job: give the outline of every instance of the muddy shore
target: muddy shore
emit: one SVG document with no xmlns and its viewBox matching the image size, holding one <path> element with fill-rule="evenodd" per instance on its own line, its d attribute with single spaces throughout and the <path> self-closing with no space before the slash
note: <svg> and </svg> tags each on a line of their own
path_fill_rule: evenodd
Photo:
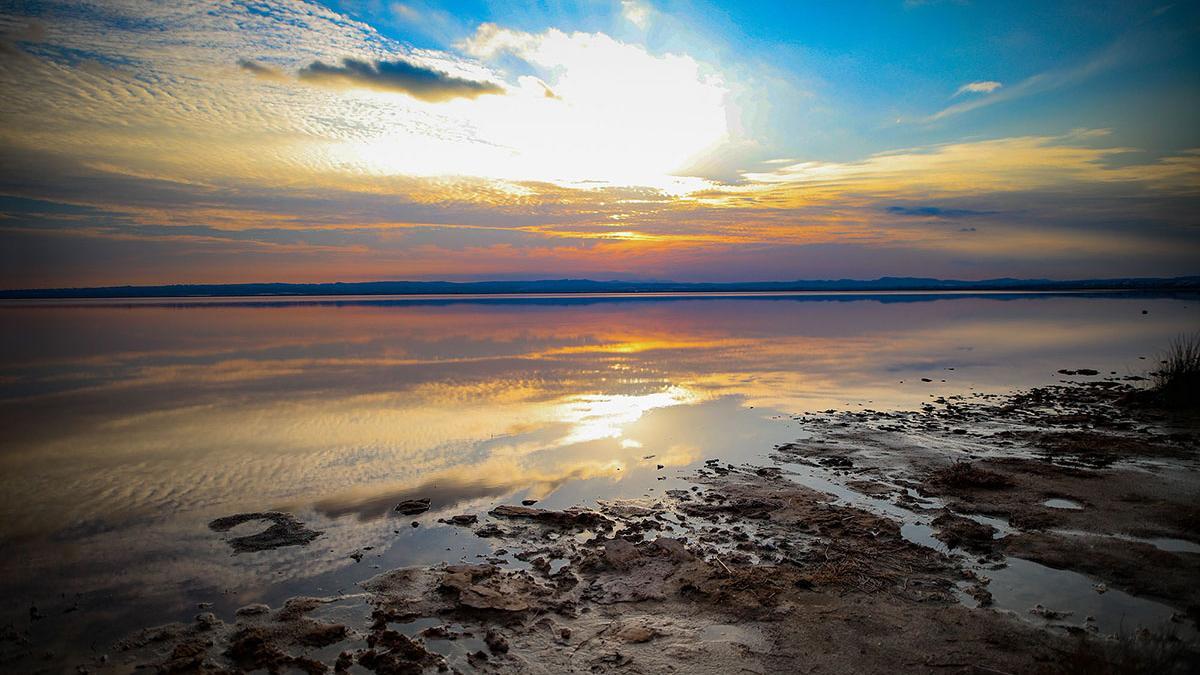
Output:
<svg viewBox="0 0 1200 675">
<path fill-rule="evenodd" d="M 350 594 L 243 607 L 230 617 L 199 611 L 194 622 L 149 628 L 76 666 L 85 672 L 368 672 L 861 673 L 1194 672 L 1200 664 L 1200 428 L 1194 415 L 1161 410 L 1131 383 L 1084 376 L 1049 387 L 1009 395 L 939 398 L 912 412 L 832 411 L 802 416 L 809 438 L 775 448 L 771 466 L 728 465 L 711 459 L 693 473 L 691 489 L 671 490 L 659 498 L 602 502 L 596 508 L 555 510 L 512 504 L 483 513 L 442 513 L 443 526 L 467 528 L 495 545 L 493 555 L 471 563 L 383 571 Z M 311 534 L 286 514 L 268 513 L 276 536 L 231 542 L 234 547 L 276 542 L 302 546 Z M 11 626 L 2 638 L 3 657 L 17 670 L 38 670 L 37 649 Z"/>
</svg>

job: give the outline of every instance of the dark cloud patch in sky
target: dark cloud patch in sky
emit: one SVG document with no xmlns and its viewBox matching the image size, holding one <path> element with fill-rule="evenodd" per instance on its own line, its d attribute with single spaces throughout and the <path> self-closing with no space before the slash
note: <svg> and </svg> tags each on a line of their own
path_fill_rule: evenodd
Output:
<svg viewBox="0 0 1200 675">
<path fill-rule="evenodd" d="M 0 56 L 19 57 L 25 54 L 17 43 L 40 43 L 46 40 L 47 32 L 45 24 L 37 20 L 30 20 L 23 28 L 10 32 L 0 34 Z"/>
<path fill-rule="evenodd" d="M 991 212 L 963 209 L 950 209 L 933 206 L 888 206 L 885 210 L 889 213 L 897 215 L 913 217 L 954 218 L 958 218 L 987 215 Z"/>
<path fill-rule="evenodd" d="M 504 88 L 493 82 L 470 80 L 402 60 L 368 62 L 346 57 L 340 66 L 328 65 L 318 60 L 301 69 L 298 74 L 301 80 L 324 86 L 359 87 L 404 93 L 417 99 L 429 102 L 443 102 L 458 98 L 474 99 L 481 95 L 504 94 Z"/>
<path fill-rule="evenodd" d="M 239 67 L 257 77 L 268 80 L 283 81 L 287 80 L 287 76 L 280 70 L 248 59 L 240 59 L 238 62 Z"/>
</svg>

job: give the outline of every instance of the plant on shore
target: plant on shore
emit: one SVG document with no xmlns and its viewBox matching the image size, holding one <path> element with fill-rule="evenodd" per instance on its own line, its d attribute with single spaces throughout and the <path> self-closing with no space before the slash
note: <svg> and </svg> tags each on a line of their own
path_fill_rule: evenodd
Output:
<svg viewBox="0 0 1200 675">
<path fill-rule="evenodd" d="M 1009 487 L 1013 484 L 1005 475 L 977 467 L 965 461 L 956 461 L 951 465 L 935 471 L 931 477 L 932 482 L 949 487 L 958 488 L 973 488 L 996 489 Z"/>
<path fill-rule="evenodd" d="M 1200 664 L 1200 655 L 1169 630 L 1143 630 L 1133 634 L 1123 632 L 1109 639 L 1094 636 L 1081 638 L 1076 641 L 1074 650 L 1063 654 L 1059 661 L 1044 672 L 1060 675 L 1167 675 L 1175 673 L 1194 673 Z"/>
<path fill-rule="evenodd" d="M 1165 403 L 1172 406 L 1196 408 L 1200 402 L 1200 333 L 1181 335 L 1172 340 L 1161 357 L 1159 368 L 1150 374 L 1156 391 Z"/>
</svg>

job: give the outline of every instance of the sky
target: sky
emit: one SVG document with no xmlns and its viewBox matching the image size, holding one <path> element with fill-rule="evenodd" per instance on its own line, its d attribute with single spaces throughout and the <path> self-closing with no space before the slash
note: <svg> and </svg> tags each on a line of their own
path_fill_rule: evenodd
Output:
<svg viewBox="0 0 1200 675">
<path fill-rule="evenodd" d="M 880 276 L 1077 278 L 1200 275 L 1200 2 L 905 0 L 866 2 L 720 2 L 701 0 L 597 0 L 573 2 L 329 0 L 222 1 L 73 0 L 64 2 L 0 2 L 0 288 L 136 284 L 573 278 L 705 281 L 875 278 Z"/>
</svg>

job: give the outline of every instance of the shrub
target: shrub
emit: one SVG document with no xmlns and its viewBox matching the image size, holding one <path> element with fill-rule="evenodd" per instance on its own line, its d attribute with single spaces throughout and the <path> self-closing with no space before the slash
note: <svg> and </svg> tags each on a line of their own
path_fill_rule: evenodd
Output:
<svg viewBox="0 0 1200 675">
<path fill-rule="evenodd" d="M 1154 388 L 1166 403 L 1179 407 L 1196 407 L 1200 400 L 1200 333 L 1179 335 L 1173 340 L 1161 356 L 1160 368 L 1151 373 Z"/>
</svg>

